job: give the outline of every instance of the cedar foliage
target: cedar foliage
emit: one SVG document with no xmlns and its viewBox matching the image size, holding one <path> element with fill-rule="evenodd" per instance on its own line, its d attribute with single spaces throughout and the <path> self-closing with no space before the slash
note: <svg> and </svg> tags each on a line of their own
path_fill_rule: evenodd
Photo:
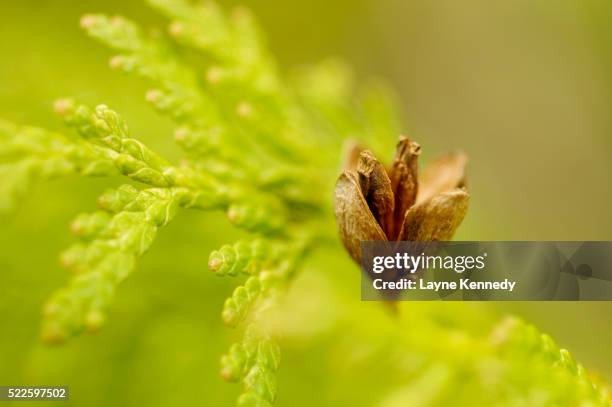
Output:
<svg viewBox="0 0 612 407">
<path fill-rule="evenodd" d="M 281 75 L 250 12 L 242 8 L 226 13 L 213 3 L 195 5 L 183 0 L 148 0 L 151 5 L 170 20 L 166 34 L 144 31 L 138 24 L 121 16 L 85 15 L 80 23 L 88 35 L 118 53 L 109 60 L 111 68 L 142 77 L 152 85 L 145 98 L 156 110 L 176 122 L 175 140 L 185 153 L 181 163 L 171 163 L 139 141 L 118 113 L 104 105 L 89 107 L 67 98 L 55 102 L 55 110 L 72 131 L 65 134 L 0 121 L 0 210 L 12 210 L 37 183 L 74 174 L 87 177 L 124 176 L 127 182 L 101 194 L 96 212 L 78 215 L 70 227 L 78 241 L 61 255 L 61 263 L 75 275 L 51 296 L 43 310 L 42 335 L 44 342 L 61 343 L 85 331 L 96 332 L 106 323 L 121 282 L 130 276 L 159 233 L 181 210 L 223 211 L 234 226 L 248 232 L 249 238 L 227 244 L 210 254 L 208 267 L 219 276 L 241 279 L 221 310 L 222 320 L 229 327 L 242 330 L 243 336 L 221 358 L 221 376 L 226 380 L 243 384 L 238 406 L 266 406 L 275 403 L 280 355 L 277 332 L 266 320 L 266 314 L 278 306 L 306 257 L 323 246 L 338 256 L 345 256 L 337 241 L 331 204 L 332 188 L 342 164 L 339 158 L 348 135 L 382 154 L 389 151 L 401 130 L 392 94 L 377 83 L 355 90 L 348 70 L 339 62 L 323 62 L 288 78 Z M 403 376 L 395 391 L 380 394 L 380 405 L 425 405 L 450 403 L 484 405 L 611 405 L 606 389 L 549 338 L 523 322 L 512 319 L 502 321 L 490 334 L 483 334 L 469 315 L 451 315 L 443 307 L 405 304 L 399 318 L 362 317 L 373 322 L 366 326 L 340 310 L 335 323 L 346 330 L 367 331 L 372 345 L 360 369 L 380 360 L 380 351 L 411 362 L 409 370 L 390 363 L 387 374 Z M 206 66 L 188 62 L 183 50 L 198 53 Z"/>
</svg>

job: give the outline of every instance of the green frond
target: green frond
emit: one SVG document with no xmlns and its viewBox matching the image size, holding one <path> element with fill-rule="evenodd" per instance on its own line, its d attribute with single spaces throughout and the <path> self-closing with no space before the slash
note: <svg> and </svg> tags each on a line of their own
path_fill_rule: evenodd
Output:
<svg viewBox="0 0 612 407">
<path fill-rule="evenodd" d="M 114 175 L 118 172 L 106 152 L 87 143 L 73 140 L 60 134 L 29 126 L 19 126 L 0 119 L 0 177 L 3 181 L 0 185 L 0 212 L 12 210 L 35 184 L 56 178 L 73 174 L 79 174 L 87 176 L 107 176 Z"/>
<path fill-rule="evenodd" d="M 59 100 L 56 105 L 62 105 L 58 112 L 64 119 L 67 125 L 75 128 L 80 136 L 97 146 L 106 149 L 108 157 L 112 160 L 119 172 L 137 181 L 156 187 L 163 187 L 176 186 L 182 183 L 190 184 L 184 177 L 180 177 L 177 170 L 160 157 L 151 151 L 139 141 L 129 136 L 127 126 L 118 114 L 104 105 L 99 105 L 93 110 L 84 105 L 75 105 L 71 100 Z"/>
<path fill-rule="evenodd" d="M 110 66 L 146 79 L 151 87 L 144 98 L 158 111 L 171 117 L 177 125 L 173 136 L 185 154 L 179 165 L 168 161 L 131 134 L 123 118 L 104 104 L 93 108 L 65 99 L 57 101 L 54 109 L 78 135 L 72 137 L 0 120 L 0 211 L 10 209 L 36 183 L 71 174 L 90 176 L 124 175 L 130 183 L 103 192 L 98 200 L 98 211 L 78 215 L 70 225 L 77 242 L 61 254 L 61 264 L 74 274 L 67 285 L 54 293 L 43 309 L 42 337 L 49 342 L 60 342 L 84 331 L 96 331 L 107 321 L 118 286 L 136 269 L 137 261 L 149 250 L 160 228 L 169 224 L 181 209 L 216 210 L 247 236 L 210 253 L 208 268 L 218 276 L 235 277 L 236 286 L 222 306 L 221 321 L 243 336 L 221 357 L 221 375 L 226 381 L 242 383 L 239 406 L 271 406 L 277 398 L 277 373 L 280 363 L 280 349 L 275 339 L 278 333 L 266 319 L 283 298 L 309 252 L 328 246 L 336 250 L 331 201 L 333 186 L 341 164 L 340 151 L 348 139 L 386 154 L 402 131 L 399 108 L 392 92 L 376 82 L 358 89 L 351 69 L 341 62 L 329 60 L 285 78 L 268 51 L 262 33 L 248 10 L 239 7 L 228 14 L 213 2 L 196 3 L 185 0 L 147 0 L 169 20 L 167 33 L 149 32 L 124 17 L 85 15 L 80 22 L 89 35 L 119 54 L 110 59 Z M 543 405 L 610 405 L 610 394 L 564 350 L 558 348 L 550 338 L 518 320 L 509 320 L 485 336 L 475 333 L 480 315 L 457 316 L 437 307 L 421 312 L 415 304 L 413 314 L 383 326 L 377 336 L 385 343 L 374 343 L 362 360 L 370 361 L 384 352 L 413 366 L 395 391 L 381 395 L 380 406 L 413 405 L 460 400 L 468 393 L 484 405 L 527 405 L 537 399 Z M 339 321 L 351 329 L 368 331 L 359 314 Z M 190 63 L 184 60 L 181 46 L 199 54 L 204 62 Z M 484 376 L 498 380 L 493 387 L 484 382 Z"/>
<path fill-rule="evenodd" d="M 203 94 L 198 91 L 199 78 L 190 68 L 181 62 L 170 44 L 159 35 L 147 36 L 137 24 L 121 16 L 109 17 L 102 15 L 86 15 L 81 20 L 81 25 L 91 37 L 122 53 L 111 58 L 110 66 L 115 69 L 120 69 L 129 73 L 134 73 L 151 81 L 157 89 L 150 91 L 145 98 L 161 111 L 182 122 L 191 123 L 195 125 L 204 125 L 214 118 L 216 109 L 210 100 L 206 100 Z"/>
<path fill-rule="evenodd" d="M 59 342 L 86 329 L 92 331 L 98 330 L 105 320 L 117 287 L 135 268 L 136 260 L 148 250 L 155 238 L 159 228 L 166 225 L 173 219 L 182 200 L 183 192 L 179 189 L 153 189 L 137 191 L 129 187 L 124 187 L 117 191 L 106 193 L 102 200 L 112 213 L 99 212 L 77 216 L 70 229 L 84 242 L 73 246 L 61 256 L 62 265 L 76 274 L 67 286 L 54 293 L 44 309 L 43 340 L 50 342 Z M 133 200 L 119 202 L 128 195 L 132 195 Z"/>
<path fill-rule="evenodd" d="M 236 276 L 240 273 L 251 274 L 256 274 L 269 262 L 274 259 L 274 244 L 264 239 L 259 238 L 249 241 L 241 240 L 232 245 L 225 245 L 218 250 L 212 252 L 209 257 L 208 268 L 219 276 Z"/>
<path fill-rule="evenodd" d="M 242 341 L 232 345 L 228 353 L 221 358 L 221 377 L 230 382 L 236 382 L 241 381 L 243 385 L 243 391 L 238 400 L 238 406 L 269 406 L 273 404 L 277 395 L 277 380 L 275 374 L 279 367 L 280 361 L 280 351 L 277 344 L 267 335 L 262 332 L 253 324 L 246 328 Z"/>
</svg>

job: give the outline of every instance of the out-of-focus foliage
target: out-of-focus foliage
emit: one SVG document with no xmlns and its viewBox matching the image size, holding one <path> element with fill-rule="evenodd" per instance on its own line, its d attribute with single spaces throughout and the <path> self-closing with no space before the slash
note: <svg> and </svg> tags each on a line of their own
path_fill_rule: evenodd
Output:
<svg viewBox="0 0 612 407">
<path fill-rule="evenodd" d="M 110 176 L 120 174 L 145 186 L 140 188 L 127 184 L 107 192 L 97 201 L 101 211 L 77 216 L 70 229 L 82 240 L 62 254 L 62 264 L 76 274 L 67 286 L 54 294 L 44 308 L 43 339 L 51 343 L 60 342 L 84 330 L 97 331 L 105 321 L 118 286 L 133 272 L 136 261 L 151 247 L 159 228 L 171 222 L 179 207 L 226 211 L 229 221 L 255 236 L 212 252 L 208 267 L 219 275 L 252 274 L 243 285 L 239 285 L 223 305 L 223 321 L 232 328 L 249 319 L 251 324 L 243 340 L 233 345 L 223 360 L 223 378 L 243 382 L 244 392 L 237 401 L 241 405 L 267 405 L 277 400 L 276 372 L 280 359 L 277 346 L 267 333 L 254 334 L 261 309 L 270 308 L 298 268 L 306 253 L 329 240 L 333 233 L 328 199 L 321 191 L 330 191 L 343 138 L 349 129 L 355 138 L 377 140 L 376 131 L 389 135 L 397 134 L 385 95 L 371 93 L 363 107 L 347 103 L 350 89 L 338 64 L 325 65 L 303 73 L 296 81 L 301 86 L 287 86 L 280 78 L 249 12 L 239 8 L 228 17 L 214 2 L 197 6 L 181 1 L 155 1 L 151 4 L 173 19 L 167 30 L 178 43 L 199 51 L 206 60 L 206 70 L 199 71 L 183 60 L 175 46 L 158 34 L 148 35 L 133 22 L 121 17 L 85 15 L 80 24 L 93 37 L 122 53 L 111 58 L 110 65 L 146 78 L 157 86 L 146 93 L 146 100 L 177 123 L 175 138 L 187 155 L 178 167 L 167 162 L 131 135 L 125 122 L 117 113 L 102 104 L 93 109 L 68 99 L 57 100 L 55 110 L 81 138 L 74 140 L 37 129 L 22 129 L 6 123 L 4 135 L 6 177 L 14 181 L 7 186 L 6 196 L 26 195 L 25 189 L 34 183 L 76 172 L 86 175 Z M 26 166 L 34 159 L 38 167 Z"/>
<path fill-rule="evenodd" d="M 150 369 L 194 372 L 192 355 L 214 354 L 221 346 L 230 348 L 221 358 L 221 377 L 243 383 L 238 405 L 269 405 L 277 400 L 277 376 L 282 370 L 279 404 L 292 405 L 493 405 L 610 405 L 605 388 L 545 335 L 518 321 L 497 323 L 495 316 L 485 316 L 479 307 L 466 306 L 458 313 L 437 306 L 403 305 L 398 316 L 389 316 L 382 307 L 357 304 L 353 292 L 346 294 L 347 279 L 325 273 L 337 267 L 354 269 L 337 243 L 330 208 L 331 191 L 338 171 L 344 139 L 351 136 L 385 156 L 400 131 L 393 98 L 379 85 L 356 92 L 348 69 L 336 61 L 305 69 L 287 81 L 279 73 L 249 12 L 241 7 L 228 15 L 212 2 L 197 7 L 181 0 L 150 0 L 152 5 L 170 19 L 166 35 L 156 30 L 150 33 L 123 17 L 87 15 L 80 22 L 90 35 L 120 53 L 110 59 L 110 67 L 143 77 L 152 84 L 145 99 L 177 124 L 174 136 L 185 158 L 175 165 L 143 144 L 118 114 L 104 105 L 91 108 L 63 98 L 54 107 L 78 137 L 2 122 L 0 137 L 3 178 L 10 182 L 2 184 L 4 210 L 27 196 L 35 183 L 73 174 L 110 177 L 125 176 L 128 183 L 105 192 L 98 200 L 99 212 L 79 215 L 70 226 L 79 241 L 62 254 L 61 263 L 74 274 L 67 285 L 53 294 L 44 309 L 43 339 L 58 343 L 85 330 L 97 331 L 107 319 L 114 325 L 112 306 L 118 286 L 136 269 L 136 262 L 153 244 L 162 227 L 169 227 L 180 209 L 223 210 L 232 224 L 246 232 L 236 241 L 211 252 L 207 265 L 216 275 L 242 278 L 222 307 L 222 321 L 241 330 L 233 345 L 216 334 L 208 341 L 182 320 L 151 314 L 142 320 L 130 318 L 121 329 L 126 338 L 144 329 L 142 338 L 105 349 L 111 359 L 130 354 L 137 367 L 122 366 L 123 388 L 105 396 L 130 405 L 176 403 L 215 405 L 228 401 L 220 390 L 217 394 L 196 394 L 207 373 L 157 387 L 153 371 L 146 374 L 166 400 L 131 389 L 134 376 Z M 61 360 L 39 347 L 33 351 L 31 366 L 26 366 L 21 380 L 71 380 L 78 377 L 52 371 L 69 372 L 71 363 L 78 367 L 81 353 L 77 348 Z M 180 254 L 168 256 L 155 267 L 171 274 L 173 265 L 194 259 L 194 268 L 202 268 L 202 257 L 188 257 L 200 252 L 198 239 L 220 232 L 223 242 L 228 227 L 200 223 L 198 229 L 188 228 L 196 245 L 179 248 Z M 295 355 L 306 354 L 307 343 L 318 346 L 320 363 L 310 364 L 328 372 L 324 379 L 302 367 Z M 72 392 L 74 405 L 102 403 L 101 388 L 84 397 L 85 387 L 75 386 Z M 183 302 L 203 294 L 174 292 L 170 283 L 161 289 L 164 303 Z M 178 351 L 165 361 L 149 354 L 163 349 L 167 338 Z M 116 384 L 113 365 L 108 364 L 93 375 Z M 289 361 L 280 363 L 279 337 L 288 347 Z M 215 306 L 186 313 L 205 320 Z M 212 364 L 203 362 L 195 371 L 210 371 Z M 39 373 L 39 364 L 54 365 L 43 373 Z M 317 396 L 305 390 L 316 386 Z"/>
</svg>

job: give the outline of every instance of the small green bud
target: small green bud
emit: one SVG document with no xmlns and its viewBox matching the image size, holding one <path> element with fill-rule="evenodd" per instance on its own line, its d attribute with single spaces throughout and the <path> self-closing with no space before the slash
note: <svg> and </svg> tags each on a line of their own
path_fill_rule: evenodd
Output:
<svg viewBox="0 0 612 407">
<path fill-rule="evenodd" d="M 209 269 L 214 272 L 219 276 L 226 275 L 232 270 L 236 259 L 236 253 L 233 247 L 229 245 L 224 245 L 220 250 L 212 252 L 209 258 Z"/>
<path fill-rule="evenodd" d="M 127 154 L 118 154 L 114 161 L 118 169 L 125 175 L 137 181 L 143 182 L 143 183 L 159 187 L 165 187 L 169 186 L 165 177 L 159 172 L 151 168 L 147 167 L 145 163 L 139 161 Z"/>
<path fill-rule="evenodd" d="M 108 190 L 98 199 L 98 206 L 101 208 L 114 213 L 120 212 L 126 206 L 131 202 L 135 200 L 139 192 L 134 186 L 127 184 L 116 189 Z"/>
<path fill-rule="evenodd" d="M 258 295 L 259 295 L 262 289 L 262 285 L 260 283 L 259 277 L 257 276 L 251 276 L 246 281 L 244 286 L 247 293 L 251 301 Z"/>
<path fill-rule="evenodd" d="M 222 312 L 222 319 L 225 324 L 229 326 L 235 326 L 239 321 L 239 316 L 237 307 L 233 298 L 229 297 L 224 303 L 224 306 Z"/>
<path fill-rule="evenodd" d="M 96 212 L 92 214 L 81 214 L 71 223 L 70 230 L 76 235 L 84 239 L 89 239 L 93 238 L 103 230 L 110 222 L 110 216 L 104 212 Z"/>
<path fill-rule="evenodd" d="M 61 253 L 60 258 L 60 264 L 65 268 L 73 271 L 78 272 L 82 269 L 83 265 L 87 263 L 88 255 L 88 250 L 87 246 L 77 244 L 72 246 L 68 249 Z"/>
<path fill-rule="evenodd" d="M 75 102 L 71 99 L 65 98 L 63 99 L 59 99 L 54 102 L 53 108 L 55 112 L 62 117 L 73 114 L 75 107 Z"/>
<path fill-rule="evenodd" d="M 248 359 L 243 346 L 239 343 L 235 343 L 230 348 L 228 354 L 224 355 L 221 360 L 221 375 L 224 380 L 232 382 L 240 380 L 245 374 Z"/>
<path fill-rule="evenodd" d="M 92 310 L 86 315 L 85 320 L 85 326 L 89 332 L 97 332 L 101 328 L 104 323 L 106 319 L 105 315 L 101 311 L 97 310 Z"/>
</svg>

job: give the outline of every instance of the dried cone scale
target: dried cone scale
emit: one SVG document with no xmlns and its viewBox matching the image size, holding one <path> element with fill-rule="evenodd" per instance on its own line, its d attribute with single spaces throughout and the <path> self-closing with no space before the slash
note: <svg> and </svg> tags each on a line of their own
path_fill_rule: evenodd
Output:
<svg viewBox="0 0 612 407">
<path fill-rule="evenodd" d="M 450 240 L 465 216 L 468 206 L 469 196 L 465 188 L 465 166 L 468 158 L 462 153 L 444 155 L 426 167 L 421 175 L 418 174 L 418 157 L 421 151 L 420 146 L 402 135 L 397 145 L 395 158 L 388 169 L 376 159 L 372 153 L 366 150 L 360 152 L 357 159 L 348 160 L 348 167 L 340 176 L 337 182 L 335 192 L 335 213 L 342 242 L 353 259 L 359 263 L 361 258 L 360 241 L 382 240 L 387 241 L 443 241 Z"/>
</svg>

